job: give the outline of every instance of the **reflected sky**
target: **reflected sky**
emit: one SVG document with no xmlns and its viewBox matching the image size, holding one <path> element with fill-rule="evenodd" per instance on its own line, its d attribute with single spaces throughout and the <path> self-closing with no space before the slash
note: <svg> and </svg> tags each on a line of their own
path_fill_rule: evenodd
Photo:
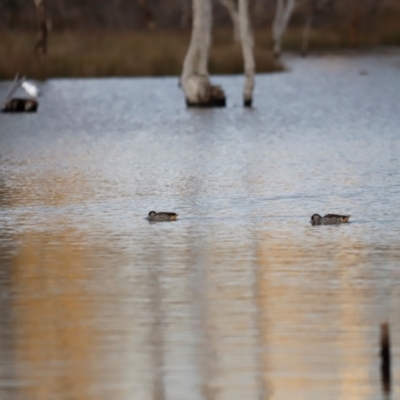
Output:
<svg viewBox="0 0 400 400">
<path fill-rule="evenodd" d="M 0 115 L 0 398 L 24 399 L 127 399 L 181 400 L 347 399 L 358 400 L 395 399 L 400 395 L 400 372 L 395 359 L 399 351 L 400 257 L 400 98 L 400 57 L 397 53 L 346 57 L 340 56 L 288 60 L 289 73 L 258 75 L 254 109 L 241 108 L 241 77 L 217 77 L 214 81 L 224 86 L 230 102 L 225 110 L 186 110 L 176 78 L 151 79 L 51 80 L 42 84 L 39 112 L 35 115 Z M 379 374 L 379 324 L 390 321 L 394 357 L 392 394 L 387 398 L 382 393 Z M 315 213 L 351 213 L 350 225 L 311 227 L 309 217 Z M 149 224 L 145 217 L 151 209 L 178 212 L 177 222 Z M 7 92 L 7 83 L 0 83 L 0 97 Z"/>
</svg>

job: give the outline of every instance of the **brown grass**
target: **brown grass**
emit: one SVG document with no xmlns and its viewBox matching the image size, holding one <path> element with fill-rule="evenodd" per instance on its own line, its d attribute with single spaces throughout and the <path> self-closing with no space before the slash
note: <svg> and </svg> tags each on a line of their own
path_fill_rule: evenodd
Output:
<svg viewBox="0 0 400 400">
<path fill-rule="evenodd" d="M 85 32 L 50 32 L 48 56 L 40 58 L 34 55 L 33 50 L 35 39 L 35 32 L 0 32 L 0 79 L 11 79 L 18 72 L 31 78 L 42 79 L 50 77 L 97 77 L 120 76 L 149 76 L 180 75 L 184 58 L 190 39 L 190 31 L 154 31 L 109 32 L 105 31 Z M 383 28 L 371 35 L 351 36 L 345 27 L 336 31 L 324 30 L 312 30 L 310 38 L 310 50 L 335 50 L 343 48 L 376 45 L 400 45 L 400 24 L 395 20 L 381 25 Z M 231 29 L 222 29 L 214 32 L 213 43 L 210 58 L 210 72 L 214 74 L 231 74 L 243 72 L 243 63 L 240 44 L 233 42 Z M 255 55 L 258 72 L 269 72 L 282 70 L 282 65 L 274 59 L 271 53 L 271 31 L 269 27 L 255 32 Z M 284 49 L 299 51 L 301 42 L 301 27 L 294 27 L 287 31 L 284 40 Z M 392 16 L 388 15 L 386 19 L 390 20 Z"/>
<path fill-rule="evenodd" d="M 0 36 L 0 52 L 3 56 L 0 60 L 0 79 L 10 79 L 18 72 L 31 78 L 44 79 L 50 77 L 95 77 L 118 76 L 151 76 L 180 75 L 184 58 L 190 39 L 190 32 L 174 31 L 131 32 L 51 32 L 48 47 L 48 55 L 44 57 L 36 57 L 33 52 L 34 34 L 27 32 L 19 32 Z M 214 74 L 239 73 L 243 71 L 243 63 L 240 45 L 233 42 L 231 31 L 220 31 L 215 36 L 210 58 L 210 72 Z M 268 72 L 282 70 L 281 65 L 275 61 L 268 50 L 257 47 L 255 52 L 259 71 Z"/>
</svg>

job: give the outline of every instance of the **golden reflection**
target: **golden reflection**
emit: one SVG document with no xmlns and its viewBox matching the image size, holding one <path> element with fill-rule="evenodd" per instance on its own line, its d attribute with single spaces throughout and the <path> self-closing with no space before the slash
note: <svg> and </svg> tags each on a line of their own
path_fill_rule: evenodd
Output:
<svg viewBox="0 0 400 400">
<path fill-rule="evenodd" d="M 281 231 L 278 238 L 266 232 L 259 234 L 257 254 L 259 267 L 258 296 L 262 322 L 264 326 L 264 344 L 269 349 L 263 358 L 264 378 L 270 380 L 274 392 L 273 399 L 297 398 L 307 400 L 312 392 L 321 397 L 329 390 L 330 399 L 337 398 L 366 399 L 369 392 L 369 378 L 371 361 L 371 354 L 364 350 L 368 346 L 365 327 L 357 323 L 366 311 L 359 303 L 368 293 L 353 290 L 352 283 L 348 278 L 351 268 L 366 263 L 364 247 L 360 241 L 347 236 L 326 239 L 321 238 L 320 249 L 304 248 L 304 242 L 293 236 L 288 229 L 287 233 Z M 340 385 L 336 386 L 335 375 L 340 381 Z"/>
<path fill-rule="evenodd" d="M 90 181 L 83 171 L 66 167 L 57 169 L 49 170 L 47 168 L 42 171 L 24 171 L 16 174 L 13 178 L 13 185 L 8 188 L 8 195 L 14 207 L 19 206 L 28 206 L 38 204 L 46 206 L 55 206 L 72 205 L 93 198 L 94 194 L 93 182 Z"/>
<path fill-rule="evenodd" d="M 207 365 L 209 369 L 207 387 L 212 388 L 213 395 L 205 399 L 232 400 L 245 398 L 252 399 L 267 400 L 265 389 L 259 378 L 259 353 L 260 349 L 256 322 L 255 318 L 257 314 L 254 295 L 254 284 L 255 280 L 254 271 L 251 265 L 243 259 L 243 254 L 247 255 L 254 253 L 254 245 L 250 242 L 246 241 L 238 243 L 221 240 L 209 242 L 205 251 L 204 261 L 199 268 L 206 268 L 202 274 L 204 281 L 201 286 L 205 291 L 204 295 L 207 306 L 206 316 L 208 331 L 208 352 L 214 355 L 212 364 Z M 214 233 L 219 239 L 226 233 L 217 229 Z M 239 235 L 249 233 L 243 230 Z"/>
<path fill-rule="evenodd" d="M 26 399 L 50 399 L 59 395 L 63 398 L 87 399 L 88 390 L 95 379 L 92 364 L 96 333 L 90 325 L 94 310 L 94 306 L 80 284 L 81 281 L 90 279 L 88 269 L 84 267 L 87 263 L 87 249 L 82 250 L 70 241 L 79 242 L 83 240 L 82 236 L 70 228 L 62 233 L 42 234 L 37 232 L 27 233 L 18 238 L 22 244 L 12 266 L 13 270 L 13 291 L 18 294 L 13 302 L 14 328 L 16 337 L 15 344 L 15 356 L 17 363 L 17 380 L 24 383 L 19 390 Z"/>
<path fill-rule="evenodd" d="M 16 380 L 25 384 L 18 389 L 24 397 L 34 400 L 51 399 L 58 395 L 76 400 L 85 399 L 97 388 L 96 398 L 119 395 L 118 399 L 129 398 L 137 391 L 143 399 L 163 400 L 183 394 L 188 397 L 195 392 L 207 400 L 266 400 L 322 398 L 328 390 L 332 399 L 366 400 L 371 393 L 370 367 L 374 362 L 368 348 L 366 325 L 358 323 L 368 318 L 368 291 L 356 288 L 354 283 L 363 273 L 359 266 L 368 264 L 369 245 L 348 233 L 351 227 L 324 229 L 332 235 L 321 235 L 321 230 L 309 228 L 293 233 L 290 226 L 233 226 L 224 222 L 200 228 L 185 221 L 154 227 L 142 236 L 112 236 L 104 222 L 82 220 L 91 230 L 96 223 L 96 244 L 75 228 L 64 211 L 52 213 L 53 221 L 43 218 L 41 230 L 30 230 L 30 216 L 20 216 L 20 222 L 26 229 L 13 239 L 20 247 L 12 262 L 14 299 L 13 304 L 16 368 Z M 32 179 L 26 176 L 21 189 L 14 189 L 13 200 L 19 207 L 34 201 L 47 206 L 63 206 L 89 195 L 83 176 L 49 174 L 32 180 L 41 188 L 27 192 Z M 116 279 L 108 285 L 104 281 L 98 294 L 89 292 L 90 285 L 81 283 L 96 281 L 102 275 Z M 105 269 L 104 255 L 109 253 L 115 270 Z M 95 344 L 106 338 L 111 347 L 104 351 Z M 90 323 L 97 317 L 110 325 L 100 332 L 99 323 Z M 118 253 L 118 245 L 125 239 L 122 255 Z M 98 366 L 97 360 L 109 360 L 109 364 Z M 111 312 L 104 312 L 109 304 Z"/>
</svg>

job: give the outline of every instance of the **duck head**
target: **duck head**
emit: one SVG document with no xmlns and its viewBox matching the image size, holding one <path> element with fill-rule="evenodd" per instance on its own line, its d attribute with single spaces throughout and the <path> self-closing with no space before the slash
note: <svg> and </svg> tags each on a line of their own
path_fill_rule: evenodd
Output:
<svg viewBox="0 0 400 400">
<path fill-rule="evenodd" d="M 318 214 L 313 214 L 311 217 L 311 221 L 312 225 L 319 225 L 321 223 L 321 219 L 322 217 Z"/>
</svg>

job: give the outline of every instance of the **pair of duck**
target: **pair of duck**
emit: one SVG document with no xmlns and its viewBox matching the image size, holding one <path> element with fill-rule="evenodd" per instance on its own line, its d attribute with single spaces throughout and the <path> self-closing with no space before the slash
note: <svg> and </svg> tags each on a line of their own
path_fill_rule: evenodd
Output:
<svg viewBox="0 0 400 400">
<path fill-rule="evenodd" d="M 348 222 L 350 216 L 334 214 L 328 214 L 323 217 L 318 214 L 313 214 L 311 218 L 311 225 L 330 225 L 344 223 Z M 171 212 L 160 212 L 150 211 L 148 215 L 148 220 L 156 222 L 173 221 L 177 219 L 178 214 Z"/>
</svg>

